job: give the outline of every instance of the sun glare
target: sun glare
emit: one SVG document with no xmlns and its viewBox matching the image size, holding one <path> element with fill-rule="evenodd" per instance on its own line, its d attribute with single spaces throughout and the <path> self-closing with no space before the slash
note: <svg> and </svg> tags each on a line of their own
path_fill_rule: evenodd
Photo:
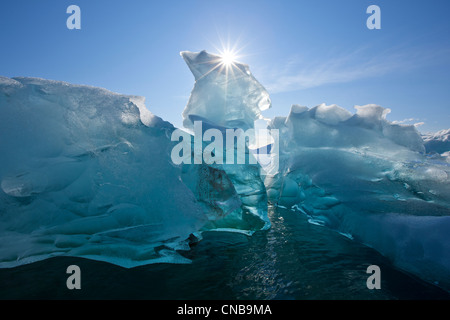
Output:
<svg viewBox="0 0 450 320">
<path fill-rule="evenodd" d="M 232 51 L 226 50 L 221 54 L 222 62 L 226 67 L 230 67 L 234 62 L 236 59 L 236 54 Z"/>
<path fill-rule="evenodd" d="M 210 72 L 214 70 L 218 70 L 218 75 L 225 75 L 226 79 L 232 78 L 236 77 L 236 74 L 243 72 L 240 66 L 240 62 L 237 61 L 242 58 L 241 52 L 242 48 L 237 48 L 237 43 L 232 46 L 229 42 L 225 43 L 220 39 L 221 47 L 217 47 L 213 45 L 217 52 L 216 59 L 212 62 L 214 63 L 213 67 Z"/>
</svg>

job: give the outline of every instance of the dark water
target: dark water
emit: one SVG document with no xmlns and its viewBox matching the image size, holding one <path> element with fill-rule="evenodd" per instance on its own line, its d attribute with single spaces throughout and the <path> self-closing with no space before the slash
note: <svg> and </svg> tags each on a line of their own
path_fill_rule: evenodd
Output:
<svg viewBox="0 0 450 320">
<path fill-rule="evenodd" d="M 319 299 L 349 299 L 353 300 L 370 299 L 450 299 L 450 294 L 392 267 L 388 260 L 376 252 L 324 227 L 309 224 L 303 215 L 287 210 L 271 208 L 269 214 L 273 226 L 270 230 L 258 232 L 251 237 L 235 233 L 210 232 L 204 234 L 204 239 L 182 254 L 192 260 L 192 264 L 182 265 L 157 264 L 128 269 L 106 263 L 77 258 L 59 257 L 15 268 L 0 270 L 0 299 L 172 299 Z M 66 268 L 73 263 L 81 268 L 81 290 L 68 290 L 66 286 Z M 369 290 L 366 285 L 368 265 L 377 264 L 381 269 L 381 290 Z"/>
</svg>

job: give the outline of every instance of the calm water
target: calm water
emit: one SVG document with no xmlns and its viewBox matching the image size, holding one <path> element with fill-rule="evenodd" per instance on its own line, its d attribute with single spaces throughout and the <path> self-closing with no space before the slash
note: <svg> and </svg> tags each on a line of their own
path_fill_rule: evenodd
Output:
<svg viewBox="0 0 450 320">
<path fill-rule="evenodd" d="M 0 270 L 0 299 L 284 299 L 450 299 L 449 293 L 393 268 L 387 260 L 376 252 L 324 227 L 311 224 L 300 214 L 279 208 L 271 208 L 269 214 L 273 226 L 270 230 L 259 232 L 250 237 L 234 233 L 209 232 L 204 234 L 204 239 L 182 254 L 192 260 L 192 264 L 182 265 L 157 264 L 130 269 L 126 269 L 105 263 L 75 258 L 54 258 L 17 268 Z M 81 290 L 68 290 L 66 286 L 66 267 L 73 263 L 81 268 Z M 366 286 L 366 269 L 371 263 L 381 267 L 381 290 L 369 290 Z"/>
</svg>

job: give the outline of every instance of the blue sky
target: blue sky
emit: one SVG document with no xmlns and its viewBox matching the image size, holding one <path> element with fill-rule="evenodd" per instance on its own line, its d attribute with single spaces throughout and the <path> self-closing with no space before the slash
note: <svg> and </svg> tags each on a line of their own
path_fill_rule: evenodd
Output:
<svg viewBox="0 0 450 320">
<path fill-rule="evenodd" d="M 450 128 L 450 1 L 444 0 L 388 0 L 226 0 L 167 0 L 163 1 L 145 0 L 112 1 L 96 0 L 2 0 L 0 4 L 0 75 L 11 77 L 18 76 L 31 76 L 102 87 L 115 92 L 145 96 L 150 111 L 181 127 L 181 115 L 195 80 L 178 52 L 185 50 L 217 52 L 223 42 L 240 48 L 240 61 L 249 64 L 254 76 L 270 91 L 273 107 L 263 114 L 270 117 L 287 115 L 292 103 L 313 107 L 321 103 L 336 104 L 354 113 L 354 105 L 377 104 L 393 110 L 387 119 L 411 124 L 424 123 L 417 128 L 424 132 Z M 381 30 L 370 30 L 366 27 L 367 7 L 374 4 L 381 8 Z M 67 30 L 67 7 L 73 3 L 81 8 L 81 30 Z"/>
</svg>

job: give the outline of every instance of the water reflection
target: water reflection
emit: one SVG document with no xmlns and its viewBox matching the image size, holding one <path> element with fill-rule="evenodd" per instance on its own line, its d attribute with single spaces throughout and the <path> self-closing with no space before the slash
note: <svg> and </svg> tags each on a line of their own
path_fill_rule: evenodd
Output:
<svg viewBox="0 0 450 320">
<path fill-rule="evenodd" d="M 328 228 L 308 223 L 307 218 L 299 213 L 284 209 L 271 207 L 268 211 L 272 226 L 269 230 L 258 232 L 249 237 L 242 234 L 222 232 L 209 232 L 204 234 L 204 239 L 182 254 L 193 261 L 190 265 L 172 265 L 164 264 L 144 266 L 132 269 L 126 269 L 106 263 L 77 258 L 59 257 L 16 268 L 0 270 L 0 299 L 59 299 L 63 298 L 92 299 L 315 299 L 450 299 L 450 294 L 397 270 L 383 257 L 373 250 L 359 244 Z M 83 290 L 72 292 L 65 288 L 66 275 L 65 270 L 69 264 L 76 264 L 81 268 L 83 276 Z M 382 271 L 381 290 L 369 290 L 366 286 L 366 268 L 372 264 L 380 265 Z"/>
</svg>

